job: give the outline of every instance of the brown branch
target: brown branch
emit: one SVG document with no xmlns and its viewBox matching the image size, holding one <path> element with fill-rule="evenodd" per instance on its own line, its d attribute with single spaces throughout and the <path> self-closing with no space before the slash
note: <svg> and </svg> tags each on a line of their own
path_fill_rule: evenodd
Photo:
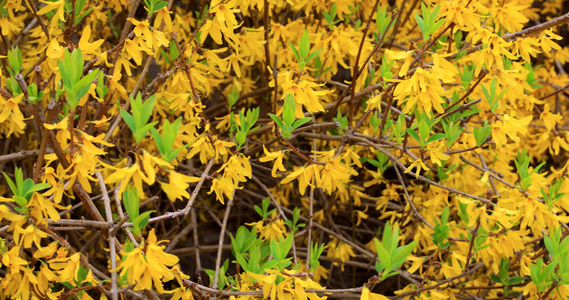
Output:
<svg viewBox="0 0 569 300">
<path fill-rule="evenodd" d="M 23 150 L 18 152 L 2 155 L 0 155 L 0 163 L 5 163 L 13 161 L 16 161 L 36 156 L 40 153 L 40 150 Z M 53 150 L 47 148 L 46 153 L 49 154 L 53 153 Z"/>
<path fill-rule="evenodd" d="M 362 36 L 356 57 L 354 65 L 352 68 L 353 70 L 352 80 L 350 84 L 352 90 L 351 94 L 350 103 L 350 113 L 348 119 L 348 127 L 351 128 L 354 115 L 355 105 L 355 91 L 356 83 L 360 75 L 359 68 L 359 61 L 363 48 L 364 43 L 374 14 L 375 14 L 375 10 L 371 10 L 370 14 L 366 23 L 366 26 L 363 31 Z M 374 5 L 371 7 L 378 7 L 380 0 L 376 0 Z M 378 51 L 375 49 L 380 49 L 377 47 L 373 50 Z M 348 90 L 347 89 L 344 93 Z"/>
<path fill-rule="evenodd" d="M 396 172 L 398 178 L 403 189 L 408 202 L 413 210 L 417 218 L 426 225 L 430 228 L 434 230 L 434 228 L 420 213 L 414 204 L 409 194 L 402 176 L 398 166 L 394 168 Z M 397 163 L 393 161 L 392 161 L 394 165 L 397 165 Z"/>
<path fill-rule="evenodd" d="M 111 270 L 111 288 L 110 292 L 113 300 L 118 300 L 118 293 L 117 272 L 116 249 L 114 231 L 112 227 L 113 223 L 113 219 L 111 205 L 111 201 L 108 194 L 104 181 L 103 177 L 100 171 L 96 171 L 96 176 L 99 181 L 99 185 L 101 189 L 103 197 L 106 215 L 107 221 L 109 224 L 109 242 Z"/>
<path fill-rule="evenodd" d="M 477 264 L 477 265 L 468 271 L 452 277 L 450 277 L 437 283 L 436 284 L 410 291 L 399 294 L 390 299 L 392 300 L 396 300 L 402 298 L 420 293 L 426 291 L 431 290 L 460 278 L 471 275 L 484 266 L 483 264 Z"/>
<path fill-rule="evenodd" d="M 222 225 L 219 236 L 218 246 L 218 250 L 216 258 L 215 271 L 212 287 L 217 290 L 218 285 L 219 273 L 221 264 L 222 252 L 222 248 L 225 238 L 225 232 L 227 228 L 227 225 L 231 208 L 234 203 L 232 199 L 228 199 L 226 205 L 226 209 L 222 223 Z M 234 198 L 235 192 L 234 188 L 231 198 Z"/>
<path fill-rule="evenodd" d="M 288 146 L 289 146 L 291 150 L 304 160 L 309 163 L 312 164 L 322 165 L 326 165 L 326 163 L 315 160 L 313 160 L 307 157 L 303 154 L 293 145 L 287 140 L 289 139 L 283 139 Z"/>
<path fill-rule="evenodd" d="M 26 2 L 31 10 L 32 10 L 34 17 L 36 18 L 40 25 L 47 38 L 48 42 L 50 41 L 50 37 L 49 32 L 46 26 L 41 17 L 37 14 L 38 12 L 38 10 L 34 2 L 35 1 L 26 0 Z"/>
</svg>

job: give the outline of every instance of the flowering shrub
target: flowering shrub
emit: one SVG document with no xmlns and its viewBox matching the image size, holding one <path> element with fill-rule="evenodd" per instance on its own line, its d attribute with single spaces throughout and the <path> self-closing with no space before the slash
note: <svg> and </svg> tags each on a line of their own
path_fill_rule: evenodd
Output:
<svg viewBox="0 0 569 300">
<path fill-rule="evenodd" d="M 558 0 L 497 0 L 353 1 L 260 0 L 163 1 L 0 0 L 0 87 L 0 223 L 0 299 L 134 298 L 209 299 L 318 299 L 360 297 L 366 299 L 566 299 L 569 295 L 569 195 L 568 172 L 569 130 L 566 126 L 569 50 L 563 37 L 567 35 L 567 5 Z"/>
</svg>

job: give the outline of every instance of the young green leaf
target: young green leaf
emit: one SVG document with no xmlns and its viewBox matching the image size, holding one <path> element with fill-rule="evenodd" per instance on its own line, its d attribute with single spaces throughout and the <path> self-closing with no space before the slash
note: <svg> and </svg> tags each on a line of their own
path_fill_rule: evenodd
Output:
<svg viewBox="0 0 569 300">
<path fill-rule="evenodd" d="M 125 208 L 129 217 L 130 217 L 131 221 L 134 221 L 139 215 L 139 207 L 140 199 L 139 199 L 136 187 L 132 188 L 131 187 L 127 187 L 123 193 L 123 195 L 122 199 L 125 206 Z"/>
<path fill-rule="evenodd" d="M 279 117 L 273 114 L 269 113 L 269 117 L 275 121 L 275 122 L 279 127 L 279 129 L 280 127 L 282 131 L 284 126 L 283 123 Z"/>
<path fill-rule="evenodd" d="M 10 72 L 10 75 L 14 76 L 17 74 L 19 74 L 22 68 L 22 54 L 18 47 L 15 47 L 15 48 L 8 52 L 8 61 L 9 67 L 8 71 Z"/>
<path fill-rule="evenodd" d="M 310 41 L 309 37 L 308 30 L 305 30 L 302 35 L 301 38 L 299 45 L 299 51 L 300 59 L 301 61 L 305 61 L 309 53 L 310 49 Z"/>
<path fill-rule="evenodd" d="M 293 52 L 293 53 L 295 56 L 297 60 L 298 61 L 300 62 L 301 61 L 301 57 L 298 51 L 291 42 L 288 42 L 289 45 Z"/>
<path fill-rule="evenodd" d="M 292 126 L 293 131 L 295 129 L 296 129 L 301 126 L 311 121 L 313 119 L 310 117 L 306 117 L 301 119 L 296 120 Z"/>
<path fill-rule="evenodd" d="M 378 5 L 378 7 L 376 15 L 376 28 L 377 26 L 378 37 L 381 36 L 385 36 L 387 32 L 395 23 L 395 19 L 392 23 L 391 20 L 392 17 L 391 14 L 387 14 L 387 6 L 382 7 L 381 5 Z"/>
<path fill-rule="evenodd" d="M 418 132 L 416 132 L 412 129 L 411 128 L 407 128 L 406 131 L 408 134 L 410 136 L 418 142 L 420 142 L 423 147 L 423 144 L 421 139 L 417 133 Z"/>
</svg>

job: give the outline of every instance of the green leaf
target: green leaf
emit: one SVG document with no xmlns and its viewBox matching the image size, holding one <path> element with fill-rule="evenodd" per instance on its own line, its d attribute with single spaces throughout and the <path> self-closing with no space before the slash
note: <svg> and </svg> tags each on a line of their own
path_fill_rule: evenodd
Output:
<svg viewBox="0 0 569 300">
<path fill-rule="evenodd" d="M 323 49 L 319 49 L 311 53 L 310 54 L 306 59 L 307 64 L 309 62 L 315 57 L 322 51 L 323 51 Z"/>
<path fill-rule="evenodd" d="M 167 6 L 168 4 L 168 2 L 161 2 L 157 4 L 156 4 L 154 8 L 154 11 L 157 11 Z"/>
<path fill-rule="evenodd" d="M 392 232 L 391 224 L 388 221 L 385 225 L 382 239 L 383 245 L 387 251 L 392 255 L 393 251 L 397 245 L 399 229 L 397 228 Z"/>
<path fill-rule="evenodd" d="M 4 176 L 10 187 L 14 195 L 20 195 L 20 192 L 17 185 L 15 185 L 13 181 L 10 178 L 5 172 L 3 172 Z M 18 166 L 17 168 L 16 166 L 16 173 L 18 169 L 19 170 Z"/>
<path fill-rule="evenodd" d="M 228 100 L 229 110 L 231 110 L 233 106 L 234 105 L 236 104 L 239 98 L 239 94 L 237 90 L 236 90 L 234 86 L 228 96 Z"/>
<path fill-rule="evenodd" d="M 378 161 L 377 161 L 369 158 L 363 157 L 361 159 L 360 157 L 360 162 L 367 162 L 371 164 L 377 168 L 380 169 L 381 165 Z"/>
<path fill-rule="evenodd" d="M 460 136 L 461 132 L 460 123 L 458 122 L 443 122 L 443 128 L 445 133 L 447 137 L 447 147 L 450 149 L 454 143 Z"/>
<path fill-rule="evenodd" d="M 396 253 L 393 257 L 392 260 L 392 265 L 391 270 L 394 270 L 400 267 L 407 259 L 409 255 L 413 250 L 418 242 L 418 240 L 414 240 L 414 241 L 407 245 L 400 247 L 397 248 Z"/>
<path fill-rule="evenodd" d="M 176 158 L 182 150 L 186 149 L 186 148 L 191 146 L 191 144 L 187 144 L 182 147 L 177 149 L 171 150 L 168 152 L 164 158 L 167 162 L 169 162 Z"/>
<path fill-rule="evenodd" d="M 492 105 L 493 103 L 493 98 L 490 94 L 490 93 L 483 84 L 482 86 L 481 84 L 481 88 L 485 97 L 485 98 L 489 103 L 490 104 Z"/>
<path fill-rule="evenodd" d="M 259 271 L 259 270 L 261 255 L 260 247 L 253 247 L 255 248 L 251 249 L 250 254 L 249 264 L 251 271 L 255 272 L 255 273 Z M 255 266 L 254 268 L 252 267 Z"/>
<path fill-rule="evenodd" d="M 262 217 L 264 217 L 264 214 L 261 208 L 255 205 L 254 208 L 257 213 Z"/>
<path fill-rule="evenodd" d="M 435 31 L 444 23 L 444 19 L 438 20 L 440 21 L 435 22 L 439 15 L 440 5 L 437 5 L 431 13 L 429 9 L 422 1 L 421 5 L 422 17 L 416 14 L 415 13 L 415 18 L 418 26 L 423 34 L 423 41 L 426 42 Z"/>
<path fill-rule="evenodd" d="M 283 124 L 280 118 L 273 114 L 269 113 L 269 117 L 274 120 L 277 125 L 281 128 L 282 131 L 283 128 Z"/>
<path fill-rule="evenodd" d="M 246 134 L 244 132 L 240 131 L 236 133 L 235 137 L 238 144 L 240 146 L 244 144 L 246 140 Z"/>
<path fill-rule="evenodd" d="M 464 223 L 469 223 L 469 216 L 467 208 L 468 206 L 467 204 L 463 203 L 460 201 L 458 201 L 459 206 L 459 210 L 458 215 Z"/>
<path fill-rule="evenodd" d="M 437 133 L 435 134 L 434 134 L 428 138 L 427 143 L 428 143 L 440 140 L 446 138 L 446 134 L 441 133 Z"/>
<path fill-rule="evenodd" d="M 554 256 L 556 255 L 558 251 L 559 241 L 559 236 L 555 231 L 559 229 L 557 227 L 550 235 L 550 236 L 545 235 L 544 238 L 544 243 L 546 247 L 546 248 L 551 255 Z M 553 237 L 554 239 L 551 238 Z"/>
<path fill-rule="evenodd" d="M 21 168 L 15 168 L 15 180 L 16 186 L 18 189 L 18 195 L 23 196 L 24 192 L 23 186 L 24 187 L 23 173 Z"/>
<path fill-rule="evenodd" d="M 328 25 L 330 31 L 333 30 L 334 24 L 333 19 L 327 12 L 323 11 L 322 12 L 325 20 L 327 21 Z"/>
<path fill-rule="evenodd" d="M 146 124 L 151 116 L 155 101 L 155 95 L 146 100 L 146 101 L 143 105 L 142 101 L 140 91 L 135 99 L 131 101 L 132 115 L 129 114 L 121 110 L 121 115 L 127 124 L 133 132 L 137 143 L 140 143 L 147 133 L 157 122 L 153 122 L 149 124 Z M 128 116 L 131 115 L 130 119 Z"/>
<path fill-rule="evenodd" d="M 493 274 L 491 274 L 490 277 L 494 282 L 498 283 L 502 283 L 502 280 L 497 275 Z"/>
<path fill-rule="evenodd" d="M 419 134 L 421 138 L 421 141 L 425 140 L 429 135 L 430 130 L 429 126 L 425 120 L 421 120 L 418 125 L 419 130 Z"/>
<path fill-rule="evenodd" d="M 272 240 L 270 244 L 271 253 L 276 260 L 282 260 L 286 254 L 284 255 L 278 242 L 276 240 Z"/>
<path fill-rule="evenodd" d="M 285 108 L 283 111 L 283 120 L 285 125 L 287 125 L 291 126 L 294 124 L 295 120 L 295 114 L 294 109 L 289 107 L 285 107 Z"/>
<path fill-rule="evenodd" d="M 76 20 L 75 22 L 75 26 L 77 26 L 85 17 L 91 13 L 94 9 L 92 7 L 90 8 L 86 11 L 79 15 L 79 16 Z"/>
<path fill-rule="evenodd" d="M 432 35 L 435 32 L 444 24 L 446 20 L 443 18 L 435 23 L 430 29 L 430 34 L 428 35 Z M 440 8 L 440 5 L 436 7 L 439 8 Z M 438 13 L 437 14 L 438 16 Z"/>
<path fill-rule="evenodd" d="M 320 244 L 313 242 L 311 244 L 310 261 L 311 272 L 312 271 L 314 271 L 320 264 L 318 260 L 323 251 L 324 244 Z"/>
<path fill-rule="evenodd" d="M 428 38 L 426 34 L 427 32 L 425 29 L 424 20 L 417 14 L 414 15 L 416 21 L 419 28 L 423 34 L 423 39 L 425 42 Z"/>
<path fill-rule="evenodd" d="M 123 110 L 120 110 L 120 112 L 121 116 L 127 125 L 131 130 L 133 132 L 137 131 L 136 130 L 136 127 L 134 119 L 131 114 Z"/>
<path fill-rule="evenodd" d="M 19 73 L 22 68 L 22 56 L 21 52 L 18 47 L 15 47 L 15 48 L 8 52 L 8 63 L 10 68 L 9 70 L 12 76 L 14 76 Z"/>
<path fill-rule="evenodd" d="M 308 30 L 305 30 L 301 38 L 299 45 L 299 49 L 300 61 L 307 61 L 306 59 L 309 53 L 310 49 L 310 41 L 309 37 Z"/>
<path fill-rule="evenodd" d="M 286 239 L 282 242 L 282 252 L 283 252 L 285 257 L 287 256 L 290 251 L 293 243 L 293 239 L 294 235 L 293 234 L 289 234 Z"/>
<path fill-rule="evenodd" d="M 139 199 L 136 187 L 132 188 L 131 187 L 127 187 L 123 193 L 123 197 L 122 199 L 126 209 L 127 213 L 131 220 L 132 221 L 136 220 L 136 219 L 139 215 L 139 207 L 140 199 Z"/>
<path fill-rule="evenodd" d="M 430 13 L 424 2 L 422 2 L 421 5 L 421 12 L 424 19 L 425 17 L 425 22 L 428 23 L 430 23 Z"/>
<path fill-rule="evenodd" d="M 27 189 L 27 191 L 25 196 L 29 201 L 28 194 L 31 198 L 31 196 L 34 192 L 49 188 L 52 186 L 46 183 L 39 183 L 34 185 L 31 188 Z M 25 180 L 28 181 L 32 183 L 33 185 L 33 181 L 30 179 Z"/>
<path fill-rule="evenodd" d="M 78 101 L 84 96 L 86 95 L 90 88 L 92 83 L 97 75 L 97 74 L 99 70 L 97 68 L 96 70 L 91 72 L 84 77 L 78 82 L 75 84 L 74 88 L 75 96 L 75 100 Z"/>
<path fill-rule="evenodd" d="M 148 131 L 158 123 L 157 121 L 144 125 L 141 129 L 140 127 L 134 135 L 138 143 L 140 143 L 143 138 L 147 135 Z"/>
<path fill-rule="evenodd" d="M 391 267 L 391 259 L 390 255 L 382 245 L 380 245 L 377 239 L 374 239 L 374 241 L 376 248 L 379 260 L 383 269 L 387 269 Z"/>
<path fill-rule="evenodd" d="M 75 84 L 76 83 L 80 80 L 83 70 L 84 64 L 84 59 L 82 53 L 80 49 L 76 49 L 71 53 L 70 60 L 70 65 L 69 63 L 72 78 L 71 78 Z"/>
<path fill-rule="evenodd" d="M 151 97 L 146 100 L 142 106 L 142 111 L 140 116 L 140 120 L 143 122 L 141 124 L 147 123 L 150 118 L 151 117 L 154 106 L 155 105 L 156 95 L 152 95 Z M 137 96 L 137 99 L 140 103 L 141 99 L 141 96 L 140 91 Z"/>
<path fill-rule="evenodd" d="M 376 262 L 375 264 L 376 270 L 378 273 L 381 273 L 384 269 L 380 262 Z"/>
<path fill-rule="evenodd" d="M 240 234 L 240 230 L 244 227 L 242 225 L 238 230 L 238 231 L 235 237 L 230 232 L 231 246 L 232 253 L 235 257 L 237 253 L 243 253 L 239 250 L 243 247 L 242 246 L 244 238 L 242 234 Z"/>
<path fill-rule="evenodd" d="M 519 276 L 515 276 L 511 278 L 508 281 L 508 285 L 515 285 L 520 283 L 524 281 L 526 279 L 523 277 Z"/>
<path fill-rule="evenodd" d="M 99 97 L 100 98 L 104 98 L 108 92 L 108 87 L 104 85 L 104 73 L 102 72 L 98 72 L 97 86 L 96 90 Z"/>
<path fill-rule="evenodd" d="M 246 125 L 247 123 L 246 130 L 244 130 L 247 134 L 252 131 L 256 130 L 257 129 L 252 129 L 253 125 L 257 122 L 259 116 L 260 110 L 260 108 L 258 107 L 250 111 L 249 109 L 247 112 L 247 116 L 246 118 L 247 120 Z"/>
<path fill-rule="evenodd" d="M 28 178 L 21 184 L 20 189 L 20 195 L 26 197 L 26 196 L 33 187 L 34 185 L 33 179 Z"/>
<path fill-rule="evenodd" d="M 500 260 L 499 271 L 499 277 L 505 280 L 509 277 L 509 267 L 510 267 L 508 258 L 502 258 L 501 262 Z"/>
<path fill-rule="evenodd" d="M 438 17 L 440 9 L 440 4 L 436 6 L 431 14 L 431 19 L 432 21 L 436 20 L 437 16 Z"/>
<path fill-rule="evenodd" d="M 14 195 L 12 198 L 21 208 L 25 208 L 28 203 L 28 201 L 23 197 L 18 195 Z"/>
<path fill-rule="evenodd" d="M 301 119 L 296 120 L 292 126 L 293 131 L 295 129 L 296 129 L 301 126 L 311 121 L 313 119 L 310 117 L 306 117 Z"/>
<path fill-rule="evenodd" d="M 182 117 L 178 117 L 175 122 L 171 124 L 167 121 L 166 121 L 163 132 L 164 136 L 165 144 L 166 147 L 171 149 L 174 145 L 176 139 L 178 135 L 181 125 L 182 121 Z"/>
<path fill-rule="evenodd" d="M 173 62 L 180 54 L 179 51 L 174 41 L 172 40 L 171 40 L 169 48 L 170 58 Z"/>
<path fill-rule="evenodd" d="M 332 7 L 331 5 L 330 15 L 332 18 L 333 20 L 336 17 L 337 13 L 337 4 L 335 3 L 333 3 Z"/>
<path fill-rule="evenodd" d="M 556 262 L 552 262 L 543 268 L 540 278 L 544 281 L 548 279 L 550 277 L 554 270 L 557 264 Z"/>
<path fill-rule="evenodd" d="M 293 53 L 297 59 L 298 62 L 301 62 L 301 58 L 299 53 L 295 47 L 294 47 L 292 43 L 288 42 L 288 43 L 291 48 L 293 52 Z"/>
<path fill-rule="evenodd" d="M 165 149 L 164 149 L 162 137 L 159 133 L 155 128 L 150 128 L 151 133 L 154 139 L 156 144 L 159 151 L 163 156 L 165 155 L 167 150 Z M 167 120 L 166 122 L 168 122 Z"/>
<path fill-rule="evenodd" d="M 87 91 L 90 87 L 90 86 L 95 79 L 98 75 L 99 69 L 94 69 L 96 70 L 92 70 L 75 84 L 74 89 L 75 91 L 81 90 L 87 87 Z M 83 95 L 87 94 L 86 93 L 86 92 L 82 94 Z M 77 97 L 79 98 L 83 97 L 81 96 L 82 97 Z"/>
<path fill-rule="evenodd" d="M 385 36 L 387 32 L 393 26 L 395 22 L 391 22 L 391 14 L 387 14 L 387 8 L 386 6 L 382 8 L 381 5 L 378 5 L 378 9 L 376 15 L 376 23 L 378 35 Z M 390 24 L 391 23 L 391 24 L 388 29 L 388 25 Z"/>
<path fill-rule="evenodd" d="M 59 60 L 58 63 L 59 70 L 64 86 L 68 87 L 72 87 L 75 83 L 72 78 L 71 74 L 69 74 L 68 67 L 69 62 L 66 63 L 66 59 L 68 62 L 70 60 L 66 58 L 70 55 L 67 51 L 64 54 L 64 59 L 63 61 Z"/>
<path fill-rule="evenodd" d="M 239 253 L 238 253 L 236 254 L 235 255 L 236 259 L 239 264 L 244 271 L 246 272 L 250 271 L 248 262 L 245 260 L 244 256 Z"/>
<path fill-rule="evenodd" d="M 264 272 L 264 271 L 268 269 L 272 269 L 276 266 L 277 266 L 279 262 L 277 260 L 273 259 L 274 260 L 271 260 L 262 265 L 263 266 L 259 269 Z"/>
<path fill-rule="evenodd" d="M 422 142 L 420 137 L 419 136 L 413 129 L 409 128 L 407 128 L 406 131 L 410 137 L 411 136 L 414 139 L 422 144 L 421 142 Z"/>
<path fill-rule="evenodd" d="M 492 128 L 489 126 L 487 121 L 485 121 L 484 126 L 480 127 L 474 127 L 473 130 L 473 134 L 477 143 L 478 147 L 482 146 L 486 141 L 489 136 L 490 136 Z"/>
<path fill-rule="evenodd" d="M 149 215 L 154 212 L 156 212 L 153 210 L 149 210 L 151 211 L 146 211 L 139 215 L 133 222 L 133 226 L 137 228 L 139 231 L 143 229 L 148 223 L 150 218 Z"/>
</svg>

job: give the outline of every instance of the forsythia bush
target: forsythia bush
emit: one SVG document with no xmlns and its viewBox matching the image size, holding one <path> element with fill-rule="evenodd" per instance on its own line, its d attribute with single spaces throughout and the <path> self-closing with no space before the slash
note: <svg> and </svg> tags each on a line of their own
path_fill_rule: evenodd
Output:
<svg viewBox="0 0 569 300">
<path fill-rule="evenodd" d="M 210 299 L 217 298 L 240 299 L 569 299 L 569 131 L 566 118 L 569 101 L 567 30 L 567 4 L 560 0 L 247 0 L 177 1 L 149 0 L 2 0 L 0 11 L 0 173 L 0 299 Z"/>
</svg>

